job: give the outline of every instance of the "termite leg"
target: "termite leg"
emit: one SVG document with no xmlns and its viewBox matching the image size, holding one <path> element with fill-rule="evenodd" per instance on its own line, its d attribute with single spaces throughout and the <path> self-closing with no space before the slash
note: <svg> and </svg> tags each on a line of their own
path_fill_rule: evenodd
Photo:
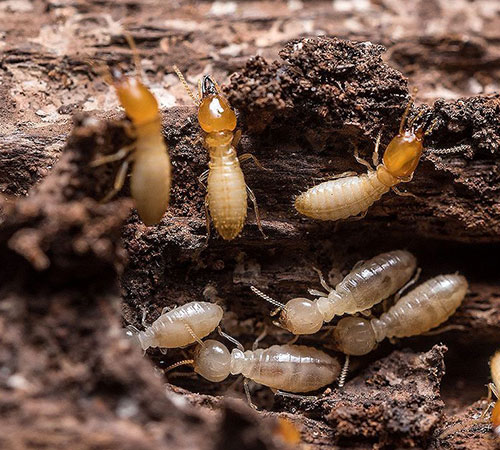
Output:
<svg viewBox="0 0 500 450">
<path fill-rule="evenodd" d="M 351 217 L 347 220 L 350 221 L 358 221 L 364 219 L 366 217 L 368 210 L 365 211 L 361 213 L 356 216 Z"/>
<path fill-rule="evenodd" d="M 286 391 L 276 390 L 274 395 L 279 395 L 279 396 L 291 398 L 301 400 L 315 400 L 319 397 L 317 396 L 310 396 L 298 394 L 287 392 Z"/>
<path fill-rule="evenodd" d="M 97 167 L 108 163 L 117 161 L 121 160 L 127 156 L 131 151 L 135 149 L 135 144 L 131 144 L 121 149 L 115 153 L 98 158 L 90 162 L 90 167 Z"/>
<path fill-rule="evenodd" d="M 421 198 L 411 192 L 405 191 L 400 191 L 397 187 L 393 186 L 392 189 L 397 195 L 405 197 L 412 197 L 416 199 L 420 199 Z"/>
<path fill-rule="evenodd" d="M 167 355 L 168 351 L 168 349 L 166 348 L 159 347 L 160 353 L 163 355 Z"/>
<path fill-rule="evenodd" d="M 252 347 L 252 351 L 255 351 L 258 347 L 259 342 L 266 337 L 267 333 L 267 327 L 265 324 L 263 330 L 260 334 L 256 339 L 253 344 Z"/>
<path fill-rule="evenodd" d="M 374 170 L 369 162 L 359 156 L 359 152 L 358 147 L 355 143 L 354 148 L 354 157 L 358 163 L 359 163 L 367 167 L 368 169 L 368 170 L 372 171 Z"/>
<path fill-rule="evenodd" d="M 312 289 L 308 289 L 308 293 L 311 295 L 319 297 L 323 297 L 327 298 L 328 296 L 328 294 L 324 292 L 318 290 Z"/>
<path fill-rule="evenodd" d="M 115 179 L 113 189 L 99 202 L 104 203 L 109 201 L 112 198 L 120 191 L 124 184 L 126 177 L 129 165 L 129 161 L 127 160 L 122 163 L 122 164 L 118 171 Z"/>
<path fill-rule="evenodd" d="M 320 281 L 321 286 L 328 292 L 332 292 L 334 289 L 328 285 L 328 284 L 324 278 L 322 272 L 317 268 L 313 266 L 313 270 L 318 274 Z"/>
<path fill-rule="evenodd" d="M 270 169 L 265 168 L 253 154 L 249 153 L 246 153 L 238 157 L 240 163 L 241 163 L 251 158 L 256 165 L 256 166 L 262 170 L 266 171 L 270 171 Z"/>
<path fill-rule="evenodd" d="M 363 264 L 364 264 L 365 260 L 360 260 L 354 265 L 352 270 L 356 270 L 357 269 Z"/>
<path fill-rule="evenodd" d="M 247 400 L 251 408 L 258 410 L 257 406 L 252 402 L 251 394 L 250 391 L 249 386 L 249 382 L 247 378 L 244 378 L 244 383 L 243 381 L 244 386 L 244 390 L 247 398 Z"/>
<path fill-rule="evenodd" d="M 147 328 L 148 326 L 146 322 L 147 310 L 145 307 L 142 312 L 142 314 L 141 323 L 144 328 Z"/>
<path fill-rule="evenodd" d="M 134 336 L 140 333 L 140 332 L 135 326 L 131 325 L 126 325 L 127 335 L 132 336 Z"/>
<path fill-rule="evenodd" d="M 265 234 L 263 230 L 259 212 L 256 198 L 253 192 L 249 187 L 250 186 L 246 185 L 246 189 L 249 197 L 253 204 L 255 213 L 256 221 L 258 228 L 265 239 L 267 239 L 267 235 Z"/>
<path fill-rule="evenodd" d="M 242 134 L 242 133 L 241 129 L 237 129 L 233 136 L 232 142 L 232 146 L 235 147 L 237 146 L 240 141 Z"/>
<path fill-rule="evenodd" d="M 461 331 L 465 331 L 467 328 L 465 326 L 456 324 L 458 325 L 449 325 L 441 327 L 431 331 L 426 332 L 421 334 L 425 336 L 430 336 L 437 335 L 450 331 L 454 331 L 458 330 Z"/>
<path fill-rule="evenodd" d="M 208 197 L 208 193 L 205 197 L 204 205 L 206 218 L 206 226 L 207 232 L 206 243 L 208 246 L 208 244 L 210 237 L 210 215 Z"/>
<path fill-rule="evenodd" d="M 363 316 L 368 317 L 372 316 L 372 312 L 370 308 L 368 308 L 368 309 L 360 311 L 359 313 Z"/>
<path fill-rule="evenodd" d="M 161 311 L 161 315 L 163 315 L 172 309 L 176 307 L 165 306 Z"/>
<path fill-rule="evenodd" d="M 495 397 L 499 398 L 499 394 L 497 390 L 495 385 L 493 383 L 489 383 L 488 386 L 488 393 L 486 401 L 487 403 L 485 407 L 482 412 L 479 420 L 484 420 L 489 410 L 493 404 L 494 404 L 492 400 L 492 396 L 495 395 Z"/>
<path fill-rule="evenodd" d="M 286 342 L 286 345 L 291 345 L 295 344 L 298 339 L 299 339 L 300 335 L 295 335 L 290 341 Z"/>
<path fill-rule="evenodd" d="M 344 365 L 339 376 L 338 385 L 340 389 L 344 386 L 346 378 L 348 373 L 350 361 L 350 355 L 346 355 Z"/>
<path fill-rule="evenodd" d="M 206 188 L 206 186 L 205 182 L 208 178 L 209 173 L 209 169 L 208 169 L 204 171 L 198 178 L 199 183 L 205 188 Z"/>
<path fill-rule="evenodd" d="M 189 333 L 198 344 L 200 344 L 203 348 L 205 344 L 203 342 L 196 334 L 190 325 L 185 322 L 183 324 Z"/>
<path fill-rule="evenodd" d="M 381 140 L 382 132 L 382 128 L 378 133 L 374 151 L 372 155 L 372 160 L 374 167 L 377 167 L 379 163 L 379 149 Z"/>
<path fill-rule="evenodd" d="M 420 276 L 421 272 L 421 268 L 417 268 L 417 271 L 416 271 L 414 276 L 402 287 L 397 292 L 394 297 L 394 302 L 397 302 L 400 298 L 403 293 L 404 292 L 411 286 L 417 282 Z"/>
<path fill-rule="evenodd" d="M 340 174 L 337 174 L 332 176 L 324 177 L 320 177 L 314 178 L 315 180 L 322 181 L 326 181 L 343 178 L 351 176 L 354 176 L 359 175 L 356 172 L 352 171 L 347 171 Z"/>
<path fill-rule="evenodd" d="M 242 344 L 234 338 L 226 333 L 222 331 L 221 327 L 219 326 L 218 325 L 217 330 L 219 334 L 220 335 L 228 340 L 238 347 L 237 348 L 243 352 L 245 351 L 245 350 Z"/>
</svg>

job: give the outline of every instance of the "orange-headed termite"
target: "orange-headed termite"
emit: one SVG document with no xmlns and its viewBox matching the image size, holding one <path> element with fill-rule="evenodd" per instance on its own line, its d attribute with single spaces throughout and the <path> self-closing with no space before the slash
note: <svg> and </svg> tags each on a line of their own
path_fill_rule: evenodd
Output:
<svg viewBox="0 0 500 450">
<path fill-rule="evenodd" d="M 201 342 L 201 339 L 210 334 L 219 324 L 223 315 L 223 310 L 219 305 L 208 302 L 191 302 L 170 310 L 164 308 L 161 315 L 148 327 L 144 322 L 143 316 L 143 324 L 146 329 L 142 332 L 131 326 L 126 327 L 137 337 L 143 350 L 156 347 L 163 349 L 183 347 L 191 344 L 195 342 Z"/>
<path fill-rule="evenodd" d="M 113 188 L 102 201 L 106 201 L 112 198 L 123 186 L 130 163 L 133 163 L 131 174 L 130 188 L 141 220 L 148 226 L 158 223 L 168 207 L 171 183 L 171 164 L 166 145 L 162 135 L 161 118 L 158 103 L 154 96 L 141 80 L 141 68 L 138 53 L 133 40 L 127 33 L 126 37 L 133 52 L 136 69 L 136 77 L 127 77 L 117 70 L 113 70 L 107 81 L 114 86 L 119 100 L 132 124 L 130 133 L 134 140 L 132 144 L 121 149 L 113 154 L 97 158 L 90 164 L 94 167 L 117 161 L 124 160 L 117 173 Z"/>
<path fill-rule="evenodd" d="M 429 133 L 432 127 L 424 133 L 423 126 L 415 129 L 412 122 L 406 128 L 406 119 L 413 101 L 413 97 L 408 104 L 401 121 L 398 135 L 393 138 L 384 152 L 382 164 L 378 164 L 378 153 L 380 142 L 380 133 L 377 140 L 372 160 L 377 169 L 373 169 L 369 163 L 359 157 L 356 149 L 355 156 L 356 160 L 368 167 L 368 174 L 345 176 L 341 175 L 335 179 L 321 183 L 300 194 L 295 200 L 295 207 L 298 212 L 310 218 L 327 221 L 334 221 L 354 216 L 362 217 L 370 206 L 392 188 L 397 193 L 401 195 L 413 195 L 408 193 L 402 193 L 395 188 L 398 183 L 410 181 L 417 166 L 423 150 L 423 141 L 424 135 Z"/>
<path fill-rule="evenodd" d="M 291 393 L 305 393 L 317 390 L 332 383 L 338 376 L 340 372 L 340 365 L 337 359 L 315 348 L 299 345 L 274 345 L 266 349 L 245 350 L 239 342 L 219 330 L 221 334 L 230 340 L 238 346 L 230 352 L 225 345 L 215 340 L 208 340 L 197 346 L 192 360 L 181 361 L 171 366 L 167 371 L 177 366 L 188 364 L 194 366 L 194 371 L 209 381 L 218 382 L 225 380 L 230 374 L 235 375 L 242 374 L 245 378 L 245 390 L 249 403 L 253 406 L 250 397 L 248 386 L 248 379 L 269 387 L 276 392 L 283 395 L 293 395 Z"/>
<path fill-rule="evenodd" d="M 202 184 L 207 181 L 207 194 L 205 198 L 205 206 L 207 222 L 207 232 L 210 236 L 210 215 L 216 229 L 222 238 L 226 240 L 231 240 L 238 236 L 244 225 L 247 214 L 247 194 L 253 204 L 258 228 L 265 237 L 261 224 L 258 208 L 255 196 L 251 189 L 247 186 L 239 163 L 251 158 L 259 167 L 263 168 L 253 154 L 245 154 L 238 157 L 235 149 L 240 133 L 234 131 L 237 124 L 236 115 L 210 76 L 204 76 L 201 85 L 201 98 L 197 99 L 190 89 L 178 68 L 173 68 L 198 108 L 198 122 L 204 133 L 204 144 L 210 155 L 209 169 L 199 176 L 199 180 Z"/>
<path fill-rule="evenodd" d="M 280 326 L 294 334 L 313 334 L 321 328 L 324 322 L 330 322 L 334 316 L 365 311 L 394 293 L 408 283 L 416 269 L 416 259 L 409 251 L 397 250 L 378 255 L 370 260 L 358 263 L 353 269 L 334 289 L 329 286 L 320 274 L 321 285 L 329 292 L 325 293 L 310 289 L 311 294 L 320 296 L 315 301 L 304 298 L 294 298 L 283 304 L 271 298 L 251 285 L 252 291 L 277 307 L 281 310 L 279 321 Z"/>
</svg>

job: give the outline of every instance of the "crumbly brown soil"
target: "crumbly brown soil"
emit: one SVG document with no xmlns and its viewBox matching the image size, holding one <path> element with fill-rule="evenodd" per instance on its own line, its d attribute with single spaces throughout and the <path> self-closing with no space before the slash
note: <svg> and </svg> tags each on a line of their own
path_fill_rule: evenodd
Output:
<svg viewBox="0 0 500 450">
<path fill-rule="evenodd" d="M 484 406 L 485 384 L 489 381 L 488 358 L 498 346 L 500 333 L 500 284 L 496 260 L 500 246 L 500 99 L 498 95 L 500 23 L 496 1 L 442 3 L 422 0 L 405 7 L 400 1 L 270 2 L 76 2 L 58 1 L 10 1 L 0 4 L 0 28 L 5 31 L 1 60 L 0 191 L 5 194 L 0 213 L 0 402 L 1 448 L 101 449 L 144 448 L 254 449 L 283 448 L 286 426 L 276 420 L 284 417 L 300 431 L 302 443 L 314 449 L 368 448 L 497 449 L 489 424 L 475 421 Z M 291 336 L 272 326 L 269 307 L 251 294 L 248 285 L 255 284 L 279 300 L 306 294 L 306 288 L 320 288 L 313 266 L 320 267 L 333 284 L 359 260 L 396 248 L 408 248 L 418 257 L 423 279 L 459 270 L 472 285 L 464 303 L 448 323 L 453 329 L 441 334 L 385 343 L 365 358 L 355 358 L 344 390 L 331 386 L 315 400 L 274 397 L 268 389 L 252 385 L 254 400 L 264 411 L 255 414 L 242 400 L 241 382 L 208 383 L 183 368 L 167 376 L 160 370 L 188 355 L 190 351 L 148 351 L 146 358 L 122 333 L 125 324 L 140 326 L 143 309 L 150 323 L 164 307 L 202 299 L 220 302 L 226 311 L 222 326 L 248 348 L 266 326 L 268 333 L 261 346 L 287 342 Z M 162 104 L 165 134 L 175 171 L 171 207 L 158 227 L 142 226 L 125 191 L 106 206 L 98 202 L 113 181 L 113 167 L 90 170 L 88 163 L 96 154 L 111 153 L 127 143 L 113 92 L 85 62 L 90 56 L 130 68 L 130 53 L 121 34 L 118 22 L 122 19 L 139 44 L 147 79 Z M 238 108 L 243 137 L 238 151 L 254 153 L 270 173 L 245 163 L 246 180 L 258 198 L 267 240 L 259 234 L 252 211 L 241 236 L 230 243 L 214 237 L 205 246 L 204 192 L 195 178 L 206 168 L 207 156 L 199 141 L 194 108 L 170 69 L 175 62 L 192 83 L 207 71 L 221 81 L 231 103 Z M 420 96 L 411 116 L 423 109 L 427 123 L 436 122 L 426 141 L 426 152 L 412 182 L 405 186 L 417 199 L 388 194 L 359 222 L 319 223 L 299 217 L 292 208 L 293 196 L 325 177 L 348 170 L 365 171 L 353 158 L 354 144 L 369 160 L 378 131 L 382 130 L 382 148 L 396 132 L 412 86 L 419 86 Z M 301 342 L 335 354 L 330 336 L 301 337 Z"/>
</svg>

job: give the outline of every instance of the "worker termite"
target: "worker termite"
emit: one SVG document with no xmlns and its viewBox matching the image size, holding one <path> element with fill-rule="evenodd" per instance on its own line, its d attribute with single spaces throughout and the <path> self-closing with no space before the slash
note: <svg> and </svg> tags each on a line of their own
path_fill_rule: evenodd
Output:
<svg viewBox="0 0 500 450">
<path fill-rule="evenodd" d="M 489 384 L 489 391 L 488 404 L 491 399 L 491 393 L 493 393 L 497 399 L 491 414 L 491 421 L 493 428 L 495 434 L 500 437 L 500 351 L 497 351 L 492 358 L 490 362 L 491 375 L 493 382 Z"/>
<path fill-rule="evenodd" d="M 219 305 L 208 302 L 191 302 L 170 310 L 164 309 L 160 317 L 153 322 L 150 326 L 145 326 L 143 317 L 143 324 L 146 329 L 142 332 L 131 326 L 126 327 L 135 334 L 143 350 L 147 350 L 150 347 L 158 347 L 163 349 L 183 347 L 191 344 L 195 342 L 201 342 L 201 339 L 210 334 L 219 324 L 223 315 L 223 310 Z"/>
<path fill-rule="evenodd" d="M 208 150 L 210 158 L 209 169 L 199 176 L 199 180 L 202 184 L 206 181 L 207 193 L 205 199 L 205 205 L 208 240 L 210 233 L 210 215 L 216 229 L 222 238 L 226 240 L 231 240 L 238 236 L 244 225 L 247 214 L 247 194 L 253 204 L 258 228 L 265 237 L 261 223 L 256 199 L 254 194 L 246 183 L 239 163 L 251 158 L 260 168 L 264 169 L 253 154 L 244 154 L 238 158 L 235 149 L 240 133 L 234 133 L 237 123 L 236 115 L 210 76 L 204 76 L 200 88 L 200 99 L 196 98 L 178 68 L 173 66 L 179 78 L 198 108 L 198 122 L 204 133 L 204 145 Z"/>
<path fill-rule="evenodd" d="M 465 297 L 468 287 L 467 280 L 463 276 L 455 274 L 437 276 L 423 283 L 398 300 L 387 312 L 381 315 L 379 319 L 368 320 L 360 317 L 350 317 L 342 318 L 338 323 L 334 332 L 335 341 L 338 348 L 347 355 L 363 355 L 372 351 L 382 339 L 395 337 L 399 338 L 419 335 L 428 331 L 446 321 L 458 308 Z"/>
<path fill-rule="evenodd" d="M 381 254 L 365 262 L 360 262 L 334 289 L 328 286 L 320 273 L 320 280 L 322 285 L 329 293 L 324 293 L 314 290 L 309 290 L 311 294 L 319 296 L 315 301 L 304 298 L 295 298 L 283 304 L 271 298 L 251 285 L 252 291 L 281 310 L 279 321 L 281 326 L 296 335 L 305 334 L 313 334 L 321 328 L 324 322 L 330 322 L 335 315 L 352 314 L 369 309 L 373 306 L 394 293 L 408 283 L 416 268 L 416 259 L 409 251 L 397 250 Z"/>
<path fill-rule="evenodd" d="M 340 365 L 337 359 L 315 348 L 298 345 L 274 345 L 266 349 L 244 350 L 243 346 L 233 338 L 221 332 L 226 337 L 238 346 L 230 352 L 225 345 L 215 340 L 207 340 L 195 348 L 193 359 L 181 361 L 169 367 L 167 371 L 179 366 L 188 364 L 193 366 L 194 371 L 206 379 L 213 382 L 220 382 L 226 379 L 230 374 L 235 375 L 242 374 L 245 378 L 244 385 L 249 403 L 253 406 L 250 397 L 248 386 L 248 379 L 269 387 L 276 393 L 284 395 L 288 393 L 305 393 L 314 391 L 334 382 L 340 372 Z"/>
<path fill-rule="evenodd" d="M 359 157 L 356 149 L 355 156 L 357 161 L 368 167 L 368 174 L 349 176 L 342 174 L 335 179 L 321 183 L 300 194 L 295 200 L 295 207 L 298 212 L 310 218 L 327 221 L 334 221 L 354 216 L 363 217 L 369 207 L 392 188 L 395 192 L 401 195 L 413 195 L 399 192 L 395 186 L 400 183 L 410 181 L 417 166 L 423 150 L 423 139 L 425 135 L 431 132 L 432 126 L 424 133 L 423 127 L 414 128 L 414 119 L 407 127 L 406 119 L 414 100 L 413 96 L 408 104 L 401 120 L 399 132 L 391 141 L 384 152 L 382 164 L 378 164 L 378 154 L 381 134 L 378 136 L 372 160 L 377 169 L 373 169 L 369 163 Z"/>
<path fill-rule="evenodd" d="M 98 158 L 91 162 L 91 166 L 95 167 L 117 161 L 124 160 L 117 173 L 112 190 L 104 197 L 103 202 L 110 200 L 123 186 L 130 163 L 133 163 L 131 174 L 130 188 L 141 220 L 148 226 L 158 223 L 168 207 L 171 183 L 171 164 L 166 145 L 162 135 L 161 118 L 157 100 L 143 82 L 141 78 L 141 67 L 137 49 L 131 35 L 125 34 L 132 50 L 135 63 L 136 73 L 135 77 L 127 77 L 116 69 L 107 74 L 107 82 L 114 86 L 118 98 L 132 124 L 128 132 L 134 140 L 132 144 L 121 149 L 116 153 Z"/>
</svg>

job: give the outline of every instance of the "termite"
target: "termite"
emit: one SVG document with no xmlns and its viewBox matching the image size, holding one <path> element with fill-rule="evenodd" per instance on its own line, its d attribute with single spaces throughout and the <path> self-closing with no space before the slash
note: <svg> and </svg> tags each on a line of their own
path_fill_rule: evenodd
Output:
<svg viewBox="0 0 500 450">
<path fill-rule="evenodd" d="M 248 379 L 271 388 L 274 392 L 284 395 L 288 393 L 305 393 L 315 391 L 334 382 L 340 372 L 340 365 L 337 359 L 315 348 L 299 345 L 274 345 L 266 349 L 244 350 L 243 346 L 235 339 L 219 331 L 224 336 L 231 340 L 237 347 L 230 352 L 226 346 L 217 340 L 207 340 L 197 346 L 194 353 L 193 359 L 181 361 L 169 367 L 167 371 L 179 366 L 188 364 L 193 366 L 194 371 L 206 379 L 213 382 L 220 382 L 226 379 L 230 374 L 235 375 L 242 374 L 245 378 L 244 386 L 249 402 L 253 407 L 248 388 Z"/>
<path fill-rule="evenodd" d="M 240 163 L 251 158 L 262 169 L 264 169 L 254 155 L 247 153 L 238 158 L 235 148 L 241 133 L 235 131 L 237 123 L 236 114 L 222 94 L 215 81 L 208 75 L 204 76 L 200 88 L 200 98 L 196 98 L 178 68 L 173 67 L 183 85 L 198 108 L 198 122 L 204 133 L 204 145 L 210 155 L 209 169 L 202 173 L 199 178 L 200 183 L 207 182 L 206 187 L 205 208 L 207 224 L 207 240 L 210 235 L 210 216 L 219 235 L 225 240 L 232 240 L 240 234 L 246 220 L 248 196 L 253 203 L 257 225 L 261 233 L 266 237 L 262 228 L 256 197 L 250 188 L 246 184 Z"/>
<path fill-rule="evenodd" d="M 491 415 L 491 420 L 493 428 L 494 433 L 500 437 L 500 351 L 497 351 L 492 358 L 490 362 L 491 375 L 493 382 L 489 384 L 489 401 L 491 398 L 491 393 L 493 393 L 497 399 Z"/>
<path fill-rule="evenodd" d="M 382 164 L 378 164 L 378 154 L 381 134 L 379 133 L 372 158 L 375 169 L 365 160 L 359 157 L 356 148 L 355 157 L 358 162 L 368 167 L 368 173 L 361 175 L 341 174 L 334 179 L 319 184 L 300 194 L 295 200 L 295 207 L 299 213 L 311 218 L 326 221 L 334 221 L 354 216 L 363 217 L 370 206 L 391 189 L 401 195 L 412 195 L 412 194 L 400 192 L 396 187 L 400 182 L 410 182 L 423 151 L 423 140 L 425 135 L 431 133 L 432 125 L 425 133 L 422 126 L 416 129 L 413 127 L 415 120 L 407 125 L 406 120 L 414 98 L 413 96 L 409 102 L 402 117 L 398 134 L 391 141 L 384 152 Z"/>
<path fill-rule="evenodd" d="M 313 295 L 318 295 L 317 299 L 312 301 L 305 298 L 294 298 L 283 304 L 271 298 L 253 286 L 251 286 L 252 291 L 281 310 L 279 321 L 280 326 L 296 335 L 316 333 L 326 322 L 330 322 L 334 316 L 349 314 L 365 311 L 394 293 L 405 285 L 407 286 L 416 268 L 417 263 L 416 259 L 409 251 L 397 250 L 381 254 L 365 262 L 358 263 L 354 268 L 334 289 L 329 286 L 320 274 L 320 282 L 328 293 L 312 290 L 308 291 Z"/>
<path fill-rule="evenodd" d="M 126 327 L 136 335 L 141 346 L 144 351 L 151 347 L 158 347 L 163 349 L 184 347 L 195 342 L 201 342 L 201 339 L 209 335 L 219 324 L 223 315 L 223 310 L 219 305 L 208 302 L 191 302 L 170 310 L 164 308 L 160 317 L 153 322 L 150 326 L 146 326 L 143 319 L 143 324 L 146 329 L 142 332 L 132 326 Z"/>
<path fill-rule="evenodd" d="M 114 86 L 117 96 L 124 110 L 132 125 L 128 130 L 134 142 L 115 153 L 98 158 L 91 162 L 92 168 L 109 163 L 124 160 L 117 173 L 113 188 L 101 201 L 107 202 L 123 187 L 129 166 L 133 162 L 130 183 L 131 193 L 136 205 L 141 220 L 148 226 L 158 223 L 168 207 L 171 183 L 171 165 L 167 147 L 162 135 L 161 118 L 157 100 L 143 82 L 141 76 L 141 65 L 137 49 L 131 35 L 125 35 L 133 53 L 136 73 L 135 77 L 128 77 L 115 68 L 107 77 L 108 83 Z"/>
<path fill-rule="evenodd" d="M 368 320 L 360 317 L 350 317 L 342 318 L 338 323 L 334 332 L 335 341 L 338 348 L 347 355 L 364 355 L 372 351 L 382 339 L 395 337 L 399 338 L 419 335 L 433 329 L 447 320 L 461 304 L 466 294 L 468 287 L 467 280 L 462 275 L 454 274 L 437 276 L 423 283 L 398 300 L 391 308 L 377 319 Z"/>
</svg>

